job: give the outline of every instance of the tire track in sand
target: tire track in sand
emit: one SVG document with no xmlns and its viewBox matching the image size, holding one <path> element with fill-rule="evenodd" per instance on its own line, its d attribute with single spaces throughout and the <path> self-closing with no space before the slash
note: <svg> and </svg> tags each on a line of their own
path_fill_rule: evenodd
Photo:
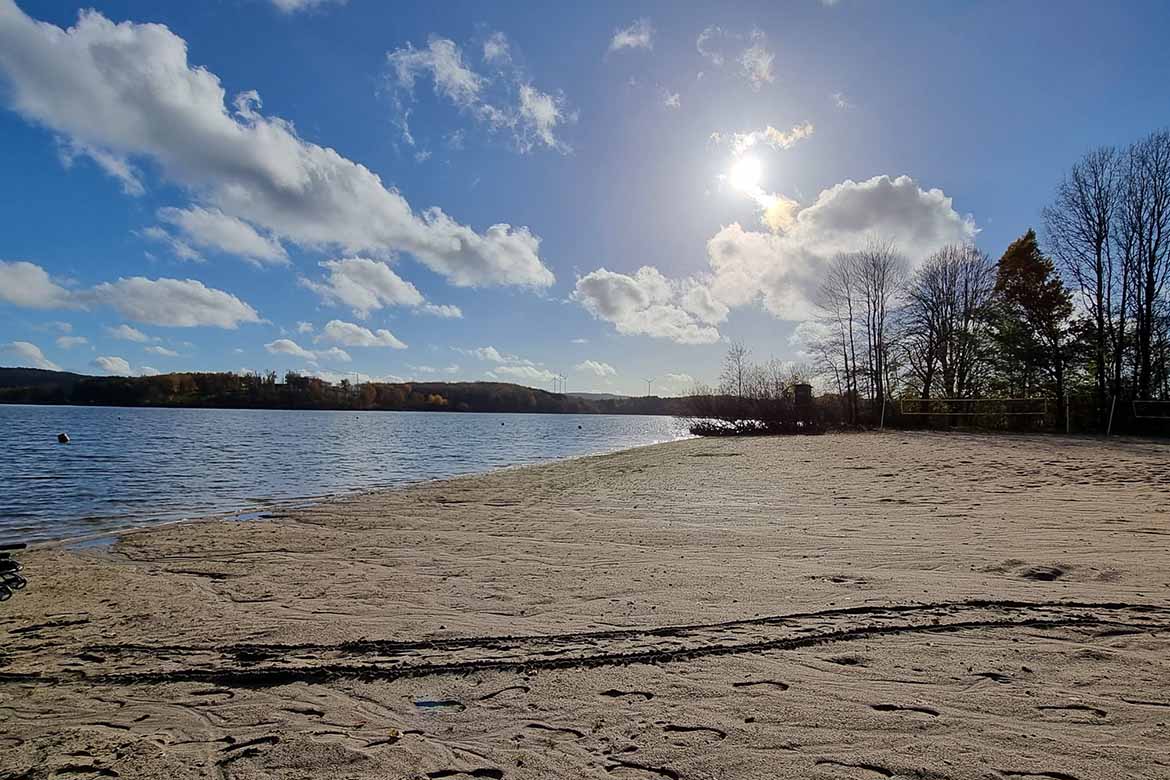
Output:
<svg viewBox="0 0 1170 780">
<path fill-rule="evenodd" d="M 464 674 L 481 671 L 527 671 L 678 662 L 707 657 L 799 649 L 859 639 L 876 640 L 910 634 L 942 634 L 1019 628 L 1044 629 L 1074 627 L 1145 632 L 1170 631 L 1170 607 L 1144 604 L 973 600 L 956 602 L 846 608 L 713 623 L 529 636 L 504 636 L 412 641 L 370 640 L 333 644 L 237 644 L 221 646 L 109 644 L 68 647 L 65 641 L 59 654 L 47 654 L 42 635 L 28 652 L 11 646 L 0 684 L 84 682 L 88 684 L 141 685 L 182 682 L 199 682 L 228 687 L 263 688 L 298 682 L 317 683 L 338 679 L 381 680 Z M 78 668 L 79 653 L 102 660 Z"/>
</svg>

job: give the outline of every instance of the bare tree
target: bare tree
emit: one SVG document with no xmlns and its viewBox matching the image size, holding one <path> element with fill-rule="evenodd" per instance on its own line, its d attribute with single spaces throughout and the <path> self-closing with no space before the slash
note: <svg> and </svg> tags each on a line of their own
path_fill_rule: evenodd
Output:
<svg viewBox="0 0 1170 780">
<path fill-rule="evenodd" d="M 834 257 L 828 267 L 818 293 L 818 305 L 821 311 L 821 320 L 828 328 L 832 336 L 833 352 L 841 357 L 840 377 L 844 383 L 843 401 L 847 404 L 849 421 L 856 424 L 858 416 L 858 373 L 856 353 L 856 334 L 857 326 L 855 308 L 858 297 L 859 284 L 856 255 L 843 253 Z"/>
<path fill-rule="evenodd" d="M 986 253 L 970 245 L 950 245 L 933 254 L 914 275 L 907 295 L 906 320 L 925 332 L 920 343 L 911 351 L 919 362 L 914 371 L 925 378 L 924 391 L 928 393 L 937 375 L 942 396 L 946 398 L 970 398 L 977 389 L 982 373 L 987 369 L 985 313 L 994 293 L 995 266 Z M 921 361 L 929 361 L 930 365 L 923 365 Z"/>
<path fill-rule="evenodd" d="M 751 369 L 748 360 L 750 352 L 742 343 L 734 342 L 729 347 L 724 359 L 723 368 L 720 377 L 720 391 L 727 395 L 733 395 L 741 399 L 745 397 L 749 386 Z"/>
<path fill-rule="evenodd" d="M 1128 263 L 1135 336 L 1134 368 L 1135 372 L 1135 398 L 1150 399 L 1154 380 L 1153 374 L 1159 310 L 1170 272 L 1170 131 L 1161 131 L 1130 147 L 1127 154 L 1126 181 L 1122 203 L 1120 229 Z"/>
<path fill-rule="evenodd" d="M 1058 186 L 1055 202 L 1043 211 L 1047 242 L 1057 260 L 1078 284 L 1081 300 L 1094 323 L 1095 370 L 1098 407 L 1103 406 L 1110 363 L 1116 366 L 1113 382 L 1113 395 L 1120 393 L 1120 358 L 1123 347 L 1114 318 L 1114 297 L 1118 294 L 1117 269 L 1112 251 L 1115 237 L 1112 232 L 1115 216 L 1119 210 L 1120 190 L 1119 154 L 1111 147 L 1102 147 L 1087 153 Z M 1122 284 L 1120 293 L 1124 296 L 1126 291 Z"/>
<path fill-rule="evenodd" d="M 889 395 L 890 369 L 890 337 L 892 309 L 906 282 L 906 261 L 889 241 L 872 241 L 866 248 L 855 254 L 853 262 L 861 297 L 864 330 L 866 337 L 866 359 L 871 400 L 884 399 Z"/>
</svg>

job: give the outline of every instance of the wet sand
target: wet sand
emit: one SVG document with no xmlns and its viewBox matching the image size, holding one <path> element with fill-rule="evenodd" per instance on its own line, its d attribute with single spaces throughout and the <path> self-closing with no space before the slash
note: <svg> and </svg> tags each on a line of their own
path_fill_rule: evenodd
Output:
<svg viewBox="0 0 1170 780">
<path fill-rule="evenodd" d="M 251 522 L 197 521 L 126 534 L 110 548 L 33 550 L 22 557 L 31 585 L 0 609 L 0 777 L 247 778 L 1042 778 L 1170 778 L 1170 446 L 1144 441 L 889 433 L 792 438 L 693 440 L 333 501 Z"/>
</svg>

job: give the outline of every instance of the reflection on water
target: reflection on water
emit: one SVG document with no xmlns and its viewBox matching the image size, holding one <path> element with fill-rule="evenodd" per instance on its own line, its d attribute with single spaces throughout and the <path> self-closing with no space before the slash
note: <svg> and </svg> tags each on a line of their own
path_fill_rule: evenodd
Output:
<svg viewBox="0 0 1170 780">
<path fill-rule="evenodd" d="M 686 432 L 678 422 L 667 417 L 633 416 L 280 411 L 274 410 L 149 409 L 0 405 L 0 539 L 38 540 L 71 537 L 144 524 L 231 511 L 258 512 L 271 503 L 426 480 L 557 458 L 612 451 L 679 438 Z M 67 446 L 56 443 L 56 435 L 64 430 L 73 439 Z"/>
</svg>

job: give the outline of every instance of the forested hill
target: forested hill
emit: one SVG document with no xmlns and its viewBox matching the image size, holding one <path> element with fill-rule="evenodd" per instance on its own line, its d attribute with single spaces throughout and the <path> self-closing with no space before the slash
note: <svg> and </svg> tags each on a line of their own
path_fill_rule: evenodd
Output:
<svg viewBox="0 0 1170 780">
<path fill-rule="evenodd" d="M 580 413 L 599 414 L 685 414 L 687 399 L 651 397 L 584 398 L 506 383 L 480 382 L 330 383 L 315 377 L 289 373 L 279 382 L 275 374 L 263 376 L 228 373 L 176 373 L 145 377 L 93 377 L 70 373 L 20 368 L 0 368 L 0 403 L 59 404 L 121 406 L 410 411 Z"/>
</svg>

